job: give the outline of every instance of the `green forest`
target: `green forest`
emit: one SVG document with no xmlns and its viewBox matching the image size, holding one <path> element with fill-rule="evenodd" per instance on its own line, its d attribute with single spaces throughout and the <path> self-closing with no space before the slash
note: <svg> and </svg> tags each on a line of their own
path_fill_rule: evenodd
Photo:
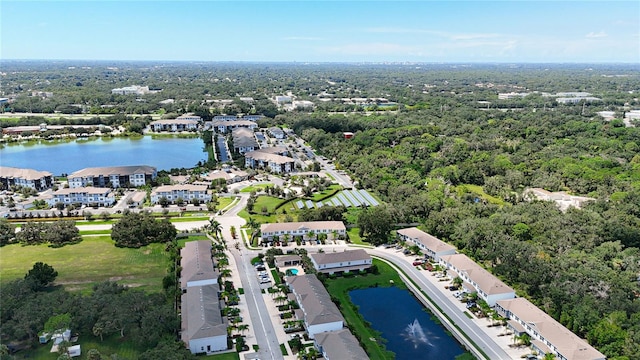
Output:
<svg viewBox="0 0 640 360">
<path fill-rule="evenodd" d="M 125 63 L 91 62 L 84 63 L 0 62 L 4 71 L 3 92 L 13 100 L 3 112 L 60 113 L 56 121 L 33 116 L 7 119 L 0 114 L 1 128 L 44 121 L 62 123 L 95 122 L 125 124 L 139 131 L 153 114 L 169 118 L 191 111 L 207 119 L 216 114 L 258 113 L 266 115 L 259 125 L 289 127 L 358 183 L 357 187 L 375 192 L 387 205 L 362 211 L 356 225 L 365 225 L 373 219 L 386 219 L 389 224 L 376 233 L 363 233 L 374 244 L 390 241 L 393 224 L 418 223 L 421 229 L 457 246 L 459 251 L 469 255 L 578 335 L 586 339 L 611 359 L 640 359 L 640 129 L 638 120 L 624 123 L 624 112 L 640 108 L 640 70 L 637 65 L 467 64 L 456 66 L 449 64 L 355 64 Z M 531 187 L 595 198 L 580 209 L 561 210 L 553 203 L 534 200 L 524 192 Z M 270 99 L 290 92 L 315 104 L 313 111 L 278 109 Z M 382 98 L 399 104 L 387 111 L 345 103 L 341 98 Z M 565 105 L 548 95 L 559 92 L 587 92 L 602 100 Z M 110 94 L 112 88 L 138 84 L 162 91 L 140 97 Z M 528 93 L 515 99 L 501 100 L 498 93 Z M 87 118 L 67 120 L 64 115 L 83 111 Z M 596 112 L 612 110 L 615 119 L 606 121 Z M 220 99 L 234 100 L 227 108 L 213 106 Z M 250 107 L 238 100 L 241 95 L 256 99 Z M 52 91 L 51 97 L 33 96 L 34 91 Z M 353 139 L 344 139 L 343 132 L 354 132 Z M 166 99 L 176 99 L 171 103 L 160 103 Z"/>
</svg>

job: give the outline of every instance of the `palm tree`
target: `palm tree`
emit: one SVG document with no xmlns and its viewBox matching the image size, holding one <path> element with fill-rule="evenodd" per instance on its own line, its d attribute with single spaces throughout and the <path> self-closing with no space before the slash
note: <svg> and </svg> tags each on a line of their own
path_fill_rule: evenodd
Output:
<svg viewBox="0 0 640 360">
<path fill-rule="evenodd" d="M 209 223 L 209 228 L 213 235 L 216 240 L 221 240 L 222 238 L 222 231 L 223 227 L 222 226 L 217 220 L 213 219 L 209 220 L 210 224 Z"/>
<path fill-rule="evenodd" d="M 287 302 L 288 300 L 287 296 L 281 295 L 277 297 L 274 300 L 276 303 L 283 304 Z"/>
<path fill-rule="evenodd" d="M 314 236 L 315 238 L 315 231 L 311 230 L 307 232 L 307 239 L 311 240 Z"/>
<path fill-rule="evenodd" d="M 283 245 L 287 246 L 290 239 L 290 234 L 284 234 L 282 238 L 283 242 Z"/>
<path fill-rule="evenodd" d="M 230 277 L 232 272 L 231 271 L 230 269 L 222 269 L 220 273 L 220 278 L 226 278 Z"/>
<path fill-rule="evenodd" d="M 555 354 L 551 353 L 546 353 L 543 358 L 543 360 L 552 360 L 556 359 L 556 358 Z"/>
<path fill-rule="evenodd" d="M 249 325 L 247 324 L 242 324 L 237 326 L 238 332 L 239 330 L 242 335 L 245 331 L 248 331 L 249 327 Z"/>
</svg>

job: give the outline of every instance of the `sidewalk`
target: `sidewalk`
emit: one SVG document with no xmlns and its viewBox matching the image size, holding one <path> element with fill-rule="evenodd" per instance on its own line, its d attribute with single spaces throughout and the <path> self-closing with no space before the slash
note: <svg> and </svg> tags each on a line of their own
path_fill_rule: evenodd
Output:
<svg viewBox="0 0 640 360">
<path fill-rule="evenodd" d="M 448 277 L 446 281 L 439 281 L 442 279 L 435 276 L 436 272 L 431 272 L 420 268 L 420 272 L 426 280 L 436 286 L 439 291 L 437 296 L 449 299 L 461 313 L 466 313 L 472 316 L 473 320 L 483 332 L 490 336 L 512 359 L 519 359 L 526 355 L 531 353 L 531 348 L 525 347 L 515 348 L 511 346 L 513 343 L 513 335 L 507 335 L 507 328 L 502 326 L 490 326 L 492 323 L 491 319 L 487 318 L 480 319 L 467 310 L 466 304 L 455 297 L 453 292 L 443 287 L 446 285 L 451 285 L 451 281 Z M 375 249 L 396 255 L 401 254 L 401 250 L 397 250 L 393 248 L 385 249 L 379 247 Z M 408 263 L 412 263 L 416 255 L 404 255 Z"/>
</svg>

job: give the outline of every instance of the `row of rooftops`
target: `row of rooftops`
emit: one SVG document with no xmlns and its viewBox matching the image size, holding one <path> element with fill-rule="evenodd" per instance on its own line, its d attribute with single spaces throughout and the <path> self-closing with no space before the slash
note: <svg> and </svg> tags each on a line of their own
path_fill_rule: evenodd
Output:
<svg viewBox="0 0 640 360">
<path fill-rule="evenodd" d="M 498 296 L 495 305 L 496 309 L 508 318 L 513 320 L 508 324 L 519 332 L 528 331 L 533 339 L 532 343 L 541 350 L 547 352 L 556 352 L 569 360 L 595 360 L 606 359 L 603 355 L 585 341 L 573 333 L 546 313 L 524 298 L 516 298 L 514 290 L 464 254 L 455 253 L 456 248 L 429 234 L 415 228 L 399 229 L 397 233 L 407 239 L 418 242 L 439 256 L 440 262 L 446 264 L 449 269 L 455 272 L 454 276 L 463 275 L 475 284 L 466 284 L 466 287 L 478 289 L 488 296 Z M 536 339 L 536 333 L 545 339 L 544 343 Z M 507 299 L 498 299 L 502 295 L 506 295 Z M 518 318 L 521 322 L 514 320 Z"/>
<path fill-rule="evenodd" d="M 29 180 L 29 181 L 42 179 L 43 178 L 50 177 L 53 175 L 47 171 L 41 171 L 30 169 L 19 168 L 9 167 L 0 166 L 0 178 L 9 178 Z"/>
</svg>

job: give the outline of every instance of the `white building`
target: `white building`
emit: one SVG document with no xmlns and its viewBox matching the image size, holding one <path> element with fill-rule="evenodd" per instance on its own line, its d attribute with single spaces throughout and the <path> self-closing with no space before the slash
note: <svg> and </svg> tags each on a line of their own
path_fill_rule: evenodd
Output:
<svg viewBox="0 0 640 360">
<path fill-rule="evenodd" d="M 341 272 L 362 271 L 371 267 L 372 263 L 372 258 L 365 250 L 361 249 L 355 250 L 347 250 L 340 252 L 335 252 L 313 253 L 309 255 L 315 269 L 319 272 L 328 274 L 332 274 Z"/>
<path fill-rule="evenodd" d="M 557 359 L 568 360 L 606 360 L 605 356 L 590 345 L 526 299 L 522 298 L 515 298 L 513 299 L 497 301 L 495 308 L 498 313 L 508 319 L 508 325 L 516 336 L 526 333 L 530 336 L 532 348 L 543 356 L 549 353 L 553 354 Z"/>
<path fill-rule="evenodd" d="M 190 202 L 194 199 L 197 199 L 201 202 L 207 202 L 211 200 L 211 195 L 208 191 L 207 186 L 202 185 L 184 184 L 177 185 L 165 185 L 157 188 L 151 192 L 151 203 L 157 204 L 161 198 L 166 197 L 170 202 L 174 203 L 177 199 L 181 199 L 186 202 Z"/>
<path fill-rule="evenodd" d="M 225 133 L 237 128 L 241 128 L 243 127 L 248 129 L 253 130 L 259 126 L 253 121 L 247 120 L 214 120 L 211 122 L 206 124 L 205 126 L 214 130 L 219 133 Z"/>
<path fill-rule="evenodd" d="M 262 150 L 253 151 L 245 153 L 245 166 L 254 169 L 260 168 L 268 170 L 272 173 L 280 174 L 283 173 L 289 173 L 295 169 L 295 160 L 289 157 L 275 154 L 261 149 Z"/>
<path fill-rule="evenodd" d="M 211 242 L 206 240 L 192 241 L 186 242 L 184 247 L 180 251 L 181 258 L 180 265 L 182 269 L 180 275 L 181 289 L 188 292 L 188 288 L 199 286 L 212 285 L 218 283 L 219 272 L 215 268 L 214 261 L 211 253 L 212 247 Z"/>
<path fill-rule="evenodd" d="M 440 261 L 440 258 L 445 255 L 456 254 L 456 248 L 433 236 L 418 229 L 418 228 L 413 227 L 398 230 L 397 233 L 400 239 L 406 242 L 410 242 L 416 245 L 427 255 L 436 261 Z"/>
<path fill-rule="evenodd" d="M 529 188 L 524 191 L 524 195 L 529 195 L 539 200 L 544 201 L 551 201 L 555 202 L 559 209 L 564 212 L 570 207 L 574 207 L 579 209 L 583 206 L 588 202 L 597 200 L 594 198 L 579 196 L 570 195 L 565 192 L 550 192 L 541 188 Z"/>
<path fill-rule="evenodd" d="M 314 339 L 316 334 L 331 331 L 335 331 L 343 329 L 344 323 L 344 319 L 336 305 L 331 300 L 330 296 L 322 284 L 314 274 L 308 274 L 304 275 L 294 276 L 287 277 L 287 282 L 298 303 L 303 314 L 303 320 L 310 339 Z"/>
<path fill-rule="evenodd" d="M 270 136 L 276 139 L 282 139 L 286 138 L 286 134 L 281 128 L 277 127 L 272 127 L 268 129 Z"/>
<path fill-rule="evenodd" d="M 222 305 L 219 299 L 219 284 L 190 287 L 181 297 L 181 316 L 182 320 L 181 333 L 181 338 L 187 346 L 192 354 L 199 354 L 203 353 L 208 354 L 219 351 L 227 350 L 227 323 L 226 318 L 222 317 L 221 310 Z"/>
<path fill-rule="evenodd" d="M 561 98 L 556 98 L 556 102 L 563 104 L 576 104 L 582 102 L 580 101 L 588 102 L 592 102 L 601 101 L 601 99 L 600 98 L 592 97 L 559 97 Z"/>
<path fill-rule="evenodd" d="M 79 187 L 75 188 L 63 188 L 54 192 L 48 202 L 49 206 L 55 206 L 58 202 L 66 205 L 75 204 L 79 204 L 91 206 L 99 206 L 104 207 L 113 205 L 116 201 L 115 196 L 110 188 L 90 187 Z"/>
<path fill-rule="evenodd" d="M 45 190 L 52 187 L 53 183 L 53 176 L 50 172 L 44 171 L 40 171 L 29 169 L 17 168 L 0 166 L 0 184 L 2 184 L 5 189 L 10 189 L 11 186 L 29 187 L 38 191 Z"/>
<path fill-rule="evenodd" d="M 128 166 L 106 167 L 86 168 L 73 173 L 67 177 L 69 186 L 73 188 L 88 186 L 101 187 L 108 187 L 109 184 L 114 188 L 128 185 L 135 187 L 142 186 L 151 182 L 157 175 L 157 168 L 144 165 L 137 166 Z"/>
<path fill-rule="evenodd" d="M 234 151 L 242 154 L 260 149 L 254 134 L 253 130 L 247 128 L 241 127 L 232 130 L 232 135 Z"/>
<path fill-rule="evenodd" d="M 292 237 L 297 236 L 305 237 L 311 230 L 316 234 L 323 234 L 341 236 L 346 235 L 346 228 L 343 222 L 339 221 L 313 221 L 311 222 L 297 222 L 261 224 L 261 230 L 262 238 L 271 241 L 275 235 L 281 237 L 284 235 L 288 235 Z"/>
<path fill-rule="evenodd" d="M 465 255 L 463 254 L 454 254 L 452 255 L 445 255 L 441 257 L 441 262 L 447 269 L 448 275 L 453 278 L 457 276 L 463 280 L 463 286 L 470 292 L 477 292 L 478 296 L 486 302 L 492 308 L 498 300 L 511 299 L 515 297 L 515 291 Z"/>
<path fill-rule="evenodd" d="M 149 125 L 152 131 L 157 132 L 167 131 L 168 132 L 193 131 L 197 130 L 199 125 L 198 120 L 184 119 L 169 119 L 153 121 Z"/>
<path fill-rule="evenodd" d="M 519 93 L 511 92 L 509 93 L 499 93 L 498 95 L 498 99 L 503 100 L 514 99 L 519 98 L 523 98 L 530 94 L 528 93 Z"/>
</svg>

